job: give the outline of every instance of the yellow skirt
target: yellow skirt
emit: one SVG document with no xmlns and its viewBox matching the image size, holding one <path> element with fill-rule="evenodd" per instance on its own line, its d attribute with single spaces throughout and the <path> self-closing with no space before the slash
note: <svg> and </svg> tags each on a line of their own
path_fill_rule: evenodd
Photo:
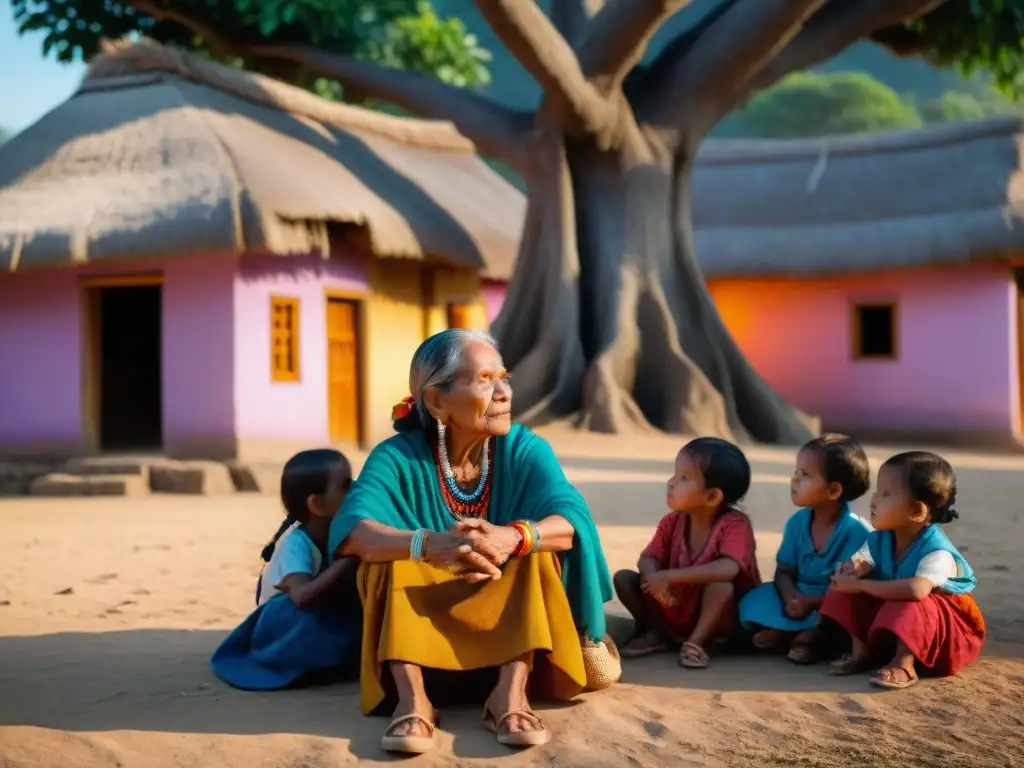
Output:
<svg viewBox="0 0 1024 768">
<path fill-rule="evenodd" d="M 495 667 L 522 658 L 531 664 L 530 689 L 533 695 L 568 701 L 584 689 L 586 678 L 580 642 L 560 576 L 559 562 L 553 553 L 540 553 L 508 561 L 499 580 L 470 584 L 444 570 L 408 560 L 384 564 L 362 563 L 357 576 L 364 617 L 360 674 L 360 697 L 363 714 L 369 714 L 386 698 L 382 682 L 382 665 L 392 661 L 402 661 L 426 668 L 461 671 Z"/>
</svg>

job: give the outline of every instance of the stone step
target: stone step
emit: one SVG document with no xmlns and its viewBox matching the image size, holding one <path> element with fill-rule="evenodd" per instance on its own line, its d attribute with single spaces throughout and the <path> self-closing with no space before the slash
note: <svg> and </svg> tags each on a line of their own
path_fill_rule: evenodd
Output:
<svg viewBox="0 0 1024 768">
<path fill-rule="evenodd" d="M 73 458 L 64 463 L 61 471 L 69 475 L 88 476 L 101 475 L 105 476 L 116 475 L 136 475 L 148 478 L 148 466 L 152 463 L 153 459 L 127 457 L 121 456 L 103 456 L 99 457 Z"/>
<path fill-rule="evenodd" d="M 59 472 L 54 472 L 35 479 L 27 489 L 30 496 L 61 497 L 110 496 L 134 497 L 148 495 L 149 488 L 145 478 L 141 475 L 75 475 Z"/>
<path fill-rule="evenodd" d="M 59 464 L 54 462 L 43 462 L 28 460 L 0 460 L 0 496 L 18 496 L 26 494 L 32 482 L 41 477 L 54 471 Z"/>
<path fill-rule="evenodd" d="M 155 493 L 167 493 L 197 495 L 221 495 L 234 493 L 236 489 L 229 467 L 223 463 L 212 461 L 181 461 L 162 459 L 149 462 L 148 467 L 149 489 Z"/>
</svg>

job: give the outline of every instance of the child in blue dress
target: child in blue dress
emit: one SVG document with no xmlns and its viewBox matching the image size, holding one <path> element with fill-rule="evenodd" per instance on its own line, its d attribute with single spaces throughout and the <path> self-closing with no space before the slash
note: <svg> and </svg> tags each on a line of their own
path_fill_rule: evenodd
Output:
<svg viewBox="0 0 1024 768">
<path fill-rule="evenodd" d="M 796 663 L 813 663 L 816 659 L 818 610 L 829 587 L 832 574 L 864 544 L 871 529 L 869 524 L 850 510 L 849 503 L 864 495 L 870 487 L 870 470 L 867 457 L 859 443 L 851 437 L 830 433 L 810 441 L 799 450 L 791 488 L 792 502 L 801 507 L 786 523 L 777 557 L 777 567 L 773 582 L 761 585 L 744 597 L 739 606 L 740 620 L 745 628 L 755 631 L 753 642 L 759 649 L 772 649 L 788 642 L 788 659 Z"/>
<path fill-rule="evenodd" d="M 233 686 L 249 690 L 272 690 L 292 685 L 316 673 L 338 672 L 358 660 L 361 635 L 361 604 L 355 590 L 355 561 L 346 557 L 327 565 L 326 547 L 330 523 L 352 484 L 351 466 L 344 455 L 332 449 L 302 451 L 285 464 L 281 481 L 281 497 L 287 516 L 270 543 L 262 551 L 264 566 L 256 590 L 257 609 L 226 638 L 210 660 L 214 673 Z"/>
</svg>

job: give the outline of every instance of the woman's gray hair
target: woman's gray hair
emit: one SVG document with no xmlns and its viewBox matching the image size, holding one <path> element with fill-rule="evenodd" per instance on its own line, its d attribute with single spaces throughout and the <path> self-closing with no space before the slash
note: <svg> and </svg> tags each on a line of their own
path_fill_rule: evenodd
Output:
<svg viewBox="0 0 1024 768">
<path fill-rule="evenodd" d="M 466 348 L 473 343 L 485 343 L 497 349 L 497 343 L 489 333 L 477 330 L 459 329 L 447 329 L 428 338 L 417 348 L 411 363 L 409 380 L 410 392 L 416 403 L 415 407 L 422 425 L 430 424 L 432 417 L 423 401 L 427 387 L 436 387 L 442 392 L 448 392 L 456 382 Z"/>
</svg>

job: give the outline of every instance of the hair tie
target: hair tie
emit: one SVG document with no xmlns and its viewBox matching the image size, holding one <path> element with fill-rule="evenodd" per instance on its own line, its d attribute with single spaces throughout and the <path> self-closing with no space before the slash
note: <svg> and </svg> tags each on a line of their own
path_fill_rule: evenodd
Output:
<svg viewBox="0 0 1024 768">
<path fill-rule="evenodd" d="M 404 419 L 410 415 L 415 406 L 416 402 L 412 396 L 407 396 L 393 406 L 391 416 L 393 423 Z"/>
</svg>

